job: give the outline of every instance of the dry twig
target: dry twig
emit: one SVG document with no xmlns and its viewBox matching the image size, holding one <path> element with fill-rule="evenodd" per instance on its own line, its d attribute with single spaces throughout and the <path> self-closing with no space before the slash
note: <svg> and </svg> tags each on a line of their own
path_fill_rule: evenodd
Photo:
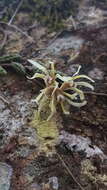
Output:
<svg viewBox="0 0 107 190">
<path fill-rule="evenodd" d="M 67 171 L 75 182 L 79 187 L 81 190 L 85 190 L 84 189 L 81 185 L 76 179 L 70 170 L 61 156 L 57 153 L 57 155 L 60 160 Z"/>
<path fill-rule="evenodd" d="M 13 15 L 8 23 L 8 25 L 11 25 L 12 21 L 13 23 L 14 18 L 19 10 L 23 2 L 23 0 L 21 0 L 16 9 Z"/>
</svg>

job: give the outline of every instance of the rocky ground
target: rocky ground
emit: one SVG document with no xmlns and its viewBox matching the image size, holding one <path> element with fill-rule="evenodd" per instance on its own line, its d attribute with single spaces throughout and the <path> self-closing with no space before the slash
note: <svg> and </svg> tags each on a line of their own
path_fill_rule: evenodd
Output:
<svg viewBox="0 0 107 190">
<path fill-rule="evenodd" d="M 107 190 L 107 101 L 107 16 L 106 10 L 107 6 L 107 1 L 81 0 L 81 3 L 74 4 L 74 0 L 69 2 L 73 4 L 72 16 L 69 12 L 65 14 L 66 10 L 65 1 L 61 4 L 65 16 L 60 15 L 58 22 L 61 21 L 61 25 L 54 25 L 54 27 L 45 20 L 36 15 L 32 13 L 34 3 L 30 5 L 28 0 L 26 6 L 23 1 L 16 1 L 16 3 L 4 1 L 0 3 L 0 63 L 0 92 L 0 190 L 77 190 L 81 189 L 88 190 Z M 35 129 L 30 124 L 34 112 L 37 108 L 35 104 L 32 100 L 37 96 L 41 87 L 41 81 L 29 81 L 26 76 L 34 74 L 34 69 L 27 60 L 30 58 L 41 61 L 46 65 L 48 57 L 54 60 L 58 70 L 70 75 L 76 72 L 78 65 L 82 66 L 80 74 L 84 73 L 95 80 L 95 92 L 85 92 L 86 97 L 88 104 L 80 109 L 71 107 L 69 116 L 61 115 L 59 119 L 62 127 L 59 130 L 59 136 L 55 146 L 56 152 L 48 156 L 43 152 L 39 152 L 39 140 Z M 15 8 L 17 11 L 12 21 Z M 59 10 L 59 3 L 57 9 L 55 10 Z M 51 17 L 53 12 L 48 16 Z"/>
</svg>

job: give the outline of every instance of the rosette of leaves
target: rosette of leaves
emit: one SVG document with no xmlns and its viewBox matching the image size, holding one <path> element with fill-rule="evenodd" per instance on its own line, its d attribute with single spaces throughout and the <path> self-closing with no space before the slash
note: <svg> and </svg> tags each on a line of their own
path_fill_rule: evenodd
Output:
<svg viewBox="0 0 107 190">
<path fill-rule="evenodd" d="M 57 111 L 58 104 L 59 106 L 60 104 L 63 113 L 65 114 L 69 114 L 69 110 L 66 110 L 66 105 L 71 105 L 77 107 L 81 107 L 85 105 L 86 105 L 87 101 L 85 99 L 84 93 L 82 89 L 81 91 L 81 87 L 90 88 L 88 89 L 94 90 L 94 89 L 93 85 L 86 81 L 83 80 L 87 80 L 93 83 L 94 82 L 92 79 L 85 75 L 78 75 L 78 74 L 81 67 L 80 65 L 76 73 L 72 76 L 66 76 L 62 74 L 59 74 L 59 72 L 55 70 L 54 64 L 55 63 L 50 61 L 50 69 L 45 68 L 44 66 L 37 62 L 32 60 L 27 60 L 38 69 L 42 72 L 40 73 L 35 73 L 32 78 L 27 77 L 30 79 L 34 79 L 39 78 L 43 80 L 45 84 L 44 90 L 43 88 L 40 92 L 40 93 L 34 101 L 38 104 L 38 112 L 39 116 L 41 112 L 44 108 L 44 105 L 48 102 L 51 112 L 47 119 L 48 120 L 50 120 Z"/>
</svg>

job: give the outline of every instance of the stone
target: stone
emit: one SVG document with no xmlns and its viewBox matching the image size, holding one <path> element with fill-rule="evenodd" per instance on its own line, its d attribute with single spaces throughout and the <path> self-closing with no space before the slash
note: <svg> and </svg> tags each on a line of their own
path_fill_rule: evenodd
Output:
<svg viewBox="0 0 107 190">
<path fill-rule="evenodd" d="M 58 190 L 59 186 L 58 182 L 58 178 L 55 176 L 51 177 L 49 179 L 49 184 L 51 184 L 53 190 Z"/>
<path fill-rule="evenodd" d="M 62 129 L 61 134 L 59 137 L 59 141 L 60 145 L 62 143 L 64 143 L 69 150 L 77 152 L 81 152 L 81 151 L 85 153 L 87 159 L 88 158 L 92 157 L 96 155 L 98 155 L 103 161 L 106 157 L 106 155 L 104 155 L 103 151 L 98 147 L 96 145 L 92 145 L 90 138 L 86 137 L 86 138 L 79 135 L 71 134 L 70 134 L 67 132 L 63 130 Z"/>
<path fill-rule="evenodd" d="M 88 74 L 91 78 L 99 80 L 103 80 L 104 76 L 104 72 L 102 71 L 98 68 L 95 68 L 88 73 Z"/>
<path fill-rule="evenodd" d="M 84 42 L 85 41 L 81 38 L 75 35 L 76 36 L 71 36 L 69 33 L 69 32 L 65 34 L 64 33 L 64 37 L 60 37 L 55 40 L 52 44 L 48 46 L 47 50 L 54 55 L 60 55 L 61 51 L 68 50 L 68 49 L 72 49 L 77 51 L 81 51 L 79 50 L 81 49 Z"/>
<path fill-rule="evenodd" d="M 9 190 L 10 188 L 11 179 L 13 171 L 12 167 L 9 165 L 5 163 L 1 162 L 0 163 L 0 190 Z"/>
</svg>

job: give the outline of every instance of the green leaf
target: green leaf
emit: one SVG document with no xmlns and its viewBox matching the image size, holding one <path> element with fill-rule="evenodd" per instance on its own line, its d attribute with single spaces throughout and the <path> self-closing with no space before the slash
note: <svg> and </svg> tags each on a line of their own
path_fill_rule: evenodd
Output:
<svg viewBox="0 0 107 190">
<path fill-rule="evenodd" d="M 17 54 L 12 54 L 14 55 L 10 55 L 0 56 L 0 63 L 5 64 L 5 63 L 9 63 L 15 61 L 21 61 L 22 60 L 21 56 Z"/>
<path fill-rule="evenodd" d="M 0 75 L 6 75 L 7 73 L 7 72 L 1 65 L 0 67 Z"/>
<path fill-rule="evenodd" d="M 26 73 L 24 66 L 20 63 L 17 63 L 15 62 L 11 64 L 12 67 L 16 72 L 20 74 L 25 75 Z"/>
</svg>

